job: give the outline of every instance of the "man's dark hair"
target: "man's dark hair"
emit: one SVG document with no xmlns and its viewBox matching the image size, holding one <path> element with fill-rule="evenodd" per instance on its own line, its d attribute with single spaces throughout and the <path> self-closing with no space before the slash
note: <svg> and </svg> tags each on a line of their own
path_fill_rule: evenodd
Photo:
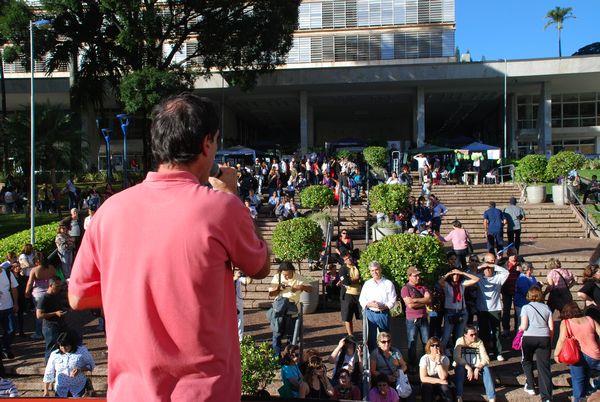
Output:
<svg viewBox="0 0 600 402">
<path fill-rule="evenodd" d="M 515 197 L 511 197 L 509 201 L 510 204 L 512 205 L 516 205 L 517 201 Z"/>
<path fill-rule="evenodd" d="M 496 207 L 496 203 L 494 201 L 490 201 L 489 203 L 489 207 L 491 208 L 495 208 Z"/>
<path fill-rule="evenodd" d="M 152 152 L 158 163 L 179 164 L 185 164 L 193 162 L 201 152 L 201 146 L 206 136 L 214 136 L 219 128 L 219 119 L 212 102 L 206 98 L 202 98 L 190 93 L 183 93 L 168 98 L 155 107 L 152 113 L 151 138 Z"/>
<path fill-rule="evenodd" d="M 278 270 L 279 272 L 286 271 L 295 271 L 295 269 L 294 265 L 290 262 L 282 262 L 279 266 Z"/>
</svg>

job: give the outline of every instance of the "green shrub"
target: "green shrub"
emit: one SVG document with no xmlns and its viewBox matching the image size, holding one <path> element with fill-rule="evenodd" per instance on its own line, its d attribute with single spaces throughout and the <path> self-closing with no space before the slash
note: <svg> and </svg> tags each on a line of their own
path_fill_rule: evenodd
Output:
<svg viewBox="0 0 600 402">
<path fill-rule="evenodd" d="M 324 185 L 311 185 L 306 188 L 300 192 L 300 203 L 303 208 L 316 209 L 322 209 L 328 206 L 333 204 L 334 200 L 334 195 L 332 190 L 328 187 Z"/>
<path fill-rule="evenodd" d="M 595 170 L 600 169 L 600 159 L 586 159 L 586 160 L 583 166 L 583 169 L 591 170 Z"/>
<path fill-rule="evenodd" d="M 254 395 L 263 390 L 274 380 L 276 373 L 280 368 L 278 360 L 268 342 L 263 342 L 258 344 L 249 336 L 245 336 L 240 344 L 241 358 L 242 384 L 242 395 Z"/>
<path fill-rule="evenodd" d="M 348 150 L 342 149 L 344 150 L 341 150 L 336 153 L 336 157 L 339 159 L 345 159 L 349 160 L 354 159 L 354 153 Z"/>
<path fill-rule="evenodd" d="M 585 156 L 576 153 L 572 151 L 561 151 L 551 157 L 548 162 L 546 172 L 547 179 L 552 180 L 558 179 L 559 177 L 566 178 L 571 170 L 578 170 L 582 168 L 586 161 Z"/>
<path fill-rule="evenodd" d="M 307 218 L 296 218 L 278 223 L 274 230 L 272 238 L 272 251 L 280 260 L 287 261 L 301 261 L 305 259 L 318 259 L 322 246 L 323 232 L 320 226 L 315 222 Z"/>
<path fill-rule="evenodd" d="M 371 208 L 375 211 L 387 214 L 396 213 L 400 211 L 408 206 L 408 200 L 410 193 L 410 189 L 408 186 L 396 184 L 380 184 L 370 189 L 368 196 Z"/>
<path fill-rule="evenodd" d="M 433 283 L 443 272 L 445 261 L 445 255 L 442 246 L 438 240 L 429 236 L 425 237 L 413 234 L 398 234 L 389 236 L 377 242 L 371 244 L 362 253 L 358 263 L 362 278 L 366 280 L 370 278 L 369 263 L 375 260 L 381 264 L 383 275 L 400 287 L 404 285 L 408 279 L 406 271 L 411 266 L 418 267 L 425 283 Z"/>
<path fill-rule="evenodd" d="M 368 147 L 363 150 L 364 160 L 372 167 L 385 167 L 388 161 L 388 152 L 386 148 L 378 146 L 371 146 L 373 147 Z"/>
<path fill-rule="evenodd" d="M 54 240 L 56 236 L 58 227 L 58 222 L 36 227 L 35 232 L 35 249 L 44 253 L 47 257 L 56 247 Z M 30 243 L 30 230 L 28 229 L 19 232 L 0 240 L 0 257 L 4 258 L 8 252 L 20 253 L 24 245 Z"/>
<path fill-rule="evenodd" d="M 515 170 L 515 177 L 517 181 L 529 184 L 536 184 L 546 182 L 546 177 L 547 161 L 545 155 L 535 154 L 530 154 L 522 158 Z"/>
</svg>

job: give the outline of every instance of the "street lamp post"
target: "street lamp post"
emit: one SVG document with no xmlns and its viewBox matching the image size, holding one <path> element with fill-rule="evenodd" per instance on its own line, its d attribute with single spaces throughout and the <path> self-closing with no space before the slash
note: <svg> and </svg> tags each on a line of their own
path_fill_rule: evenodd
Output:
<svg viewBox="0 0 600 402">
<path fill-rule="evenodd" d="M 504 59 L 504 80 L 503 84 L 504 94 L 504 104 L 503 108 L 504 114 L 503 130 L 504 148 L 503 158 L 505 162 L 507 158 L 507 148 L 508 144 L 507 135 L 507 61 L 508 60 Z"/>
<path fill-rule="evenodd" d="M 35 176 L 35 69 L 34 36 L 34 28 L 42 28 L 52 23 L 48 20 L 42 20 L 34 21 L 30 20 L 30 56 L 31 72 L 30 95 L 30 241 L 33 246 L 35 243 L 35 191 L 36 187 Z"/>
<path fill-rule="evenodd" d="M 110 156 L 111 158 L 110 146 L 110 142 L 111 138 L 110 137 L 112 130 L 108 128 L 102 128 L 101 131 L 103 136 L 105 140 L 106 150 L 106 155 L 107 163 L 106 161 L 107 175 L 107 182 L 108 184 L 111 180 L 112 175 L 111 168 L 111 163 Z"/>
<path fill-rule="evenodd" d="M 117 114 L 116 116 L 120 123 L 121 128 L 123 135 L 123 188 L 128 188 L 128 170 L 127 147 L 127 134 L 129 123 L 130 123 L 128 114 Z"/>
</svg>

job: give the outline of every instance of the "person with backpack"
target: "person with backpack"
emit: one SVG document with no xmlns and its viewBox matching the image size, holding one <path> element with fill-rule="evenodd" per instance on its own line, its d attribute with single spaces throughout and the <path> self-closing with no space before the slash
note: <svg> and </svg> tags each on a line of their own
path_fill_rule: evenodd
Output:
<svg viewBox="0 0 600 402">
<path fill-rule="evenodd" d="M 556 309 L 560 312 L 565 305 L 573 300 L 570 289 L 574 285 L 576 284 L 576 278 L 568 269 L 562 268 L 561 263 L 557 258 L 550 258 L 545 268 L 548 270 L 547 279 L 547 286 L 544 292 L 549 295 L 547 303 L 553 314 Z"/>
</svg>

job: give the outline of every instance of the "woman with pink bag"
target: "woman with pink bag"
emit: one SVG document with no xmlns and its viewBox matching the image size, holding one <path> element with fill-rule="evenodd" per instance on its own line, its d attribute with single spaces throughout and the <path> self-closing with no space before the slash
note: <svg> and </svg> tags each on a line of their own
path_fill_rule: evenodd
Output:
<svg viewBox="0 0 600 402">
<path fill-rule="evenodd" d="M 555 350 L 554 355 L 556 361 L 561 361 L 561 354 L 567 338 L 571 337 L 575 339 L 579 349 L 580 358 L 579 362 L 569 365 L 572 382 L 573 396 L 573 401 L 577 402 L 584 399 L 588 393 L 590 373 L 591 370 L 600 370 L 600 345 L 598 341 L 598 336 L 600 336 L 600 325 L 590 317 L 586 317 L 576 302 L 568 302 L 562 310 L 561 318 L 560 335 Z M 596 389 L 597 382 L 595 379 L 594 384 Z"/>
</svg>

